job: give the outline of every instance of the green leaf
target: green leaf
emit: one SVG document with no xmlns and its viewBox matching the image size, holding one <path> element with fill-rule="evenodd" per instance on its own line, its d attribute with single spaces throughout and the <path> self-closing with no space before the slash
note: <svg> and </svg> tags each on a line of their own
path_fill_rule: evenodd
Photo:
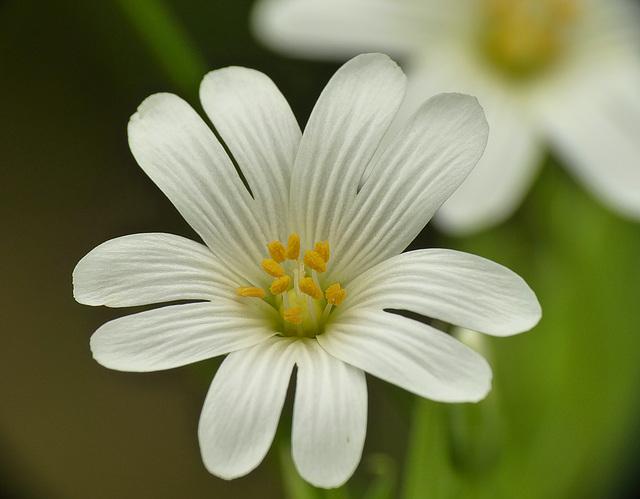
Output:
<svg viewBox="0 0 640 499">
<path fill-rule="evenodd" d="M 457 243 L 458 248 L 490 258 L 519 272 L 536 292 L 543 308 L 543 317 L 539 325 L 531 331 L 509 338 L 487 338 L 493 354 L 491 362 L 500 398 L 500 457 L 494 469 L 479 476 L 474 497 L 523 497 L 523 490 L 530 498 L 606 496 L 619 479 L 618 469 L 628 436 L 634 429 L 637 395 L 640 391 L 640 306 L 640 266 L 638 262 L 640 243 L 640 226 L 621 219 L 595 200 L 552 162 L 546 169 L 531 195 L 514 219 L 501 227 Z M 479 441 L 475 432 L 487 431 L 480 425 L 464 438 Z M 470 475 L 466 471 L 461 475 L 468 482 Z"/>
</svg>

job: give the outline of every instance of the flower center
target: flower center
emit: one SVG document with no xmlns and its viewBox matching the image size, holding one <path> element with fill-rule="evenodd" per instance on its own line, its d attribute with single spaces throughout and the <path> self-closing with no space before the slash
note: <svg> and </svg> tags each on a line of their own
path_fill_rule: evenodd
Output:
<svg viewBox="0 0 640 499">
<path fill-rule="evenodd" d="M 518 78 L 526 78 L 546 68 L 562 54 L 565 46 L 565 36 L 568 26 L 575 20 L 578 10 L 577 0 L 482 0 L 484 4 L 485 20 L 481 37 L 481 47 L 488 59 L 499 69 L 511 77 Z"/>
<path fill-rule="evenodd" d="M 337 283 L 327 287 L 323 293 L 318 274 L 324 273 L 330 256 L 329 242 L 317 242 L 313 250 L 306 250 L 300 261 L 300 236 L 294 232 L 289 238 L 286 247 L 281 241 L 273 241 L 267 244 L 270 258 L 263 260 L 261 264 L 264 271 L 274 279 L 269 289 L 269 294 L 273 296 L 281 318 L 280 333 L 285 336 L 314 337 L 322 333 L 334 306 L 340 306 L 346 295 L 346 290 L 341 288 Z M 237 294 L 244 297 L 266 299 L 267 291 L 258 287 L 241 286 L 237 290 Z"/>
</svg>

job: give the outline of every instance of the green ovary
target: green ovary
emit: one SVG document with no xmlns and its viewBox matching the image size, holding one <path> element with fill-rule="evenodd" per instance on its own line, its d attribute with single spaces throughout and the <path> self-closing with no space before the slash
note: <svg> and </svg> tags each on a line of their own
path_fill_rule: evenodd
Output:
<svg viewBox="0 0 640 499">
<path fill-rule="evenodd" d="M 314 337 L 322 333 L 323 329 L 322 319 L 325 306 L 321 303 L 325 299 L 315 300 L 302 293 L 298 294 L 295 289 L 290 289 L 286 292 L 288 302 L 289 310 L 301 309 L 296 315 L 300 320 L 299 324 L 285 320 L 283 322 L 283 333 L 288 336 Z M 279 309 L 281 316 L 285 317 L 285 306 L 284 301 L 281 301 Z M 308 305 L 311 301 L 311 306 Z"/>
</svg>

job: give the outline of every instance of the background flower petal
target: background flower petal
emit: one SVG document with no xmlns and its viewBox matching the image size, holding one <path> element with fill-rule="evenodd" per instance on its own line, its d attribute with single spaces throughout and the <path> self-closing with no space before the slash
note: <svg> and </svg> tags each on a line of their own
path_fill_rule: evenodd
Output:
<svg viewBox="0 0 640 499">
<path fill-rule="evenodd" d="M 291 188 L 291 213 L 293 225 L 303 238 L 303 247 L 312 248 L 315 241 L 331 239 L 341 218 L 345 215 L 354 201 L 360 179 L 402 101 L 407 79 L 394 61 L 381 54 L 365 54 L 356 57 L 342 66 L 331 79 L 320 96 L 306 125 L 295 164 Z"/>
<path fill-rule="evenodd" d="M 259 304 L 257 300 L 220 300 L 220 304 L 207 302 L 173 305 L 119 318 L 106 323 L 92 335 L 90 343 L 91 350 L 96 361 L 106 367 L 117 370 L 145 372 L 175 368 L 260 343 L 275 334 L 275 329 L 269 330 L 269 323 L 276 318 L 268 315 L 272 309 L 267 306 L 260 310 L 256 308 Z"/>
<path fill-rule="evenodd" d="M 404 54 L 416 44 L 414 33 L 408 26 L 416 25 L 416 33 L 419 21 L 416 15 L 416 9 L 412 9 L 402 2 L 394 2 L 375 0 L 268 0 L 256 2 L 251 19 L 255 34 L 268 46 L 296 56 L 338 58 L 351 57 L 356 54 L 384 48 L 384 53 L 395 54 Z"/>
<path fill-rule="evenodd" d="M 537 324 L 541 316 L 541 308 L 535 294 L 521 277 L 507 268 L 489 260 L 471 254 L 445 249 L 426 249 L 404 253 L 379 264 L 349 283 L 348 293 L 349 299 L 332 314 L 336 317 L 352 314 L 352 310 L 379 310 L 390 308 L 408 310 L 455 325 L 497 336 L 506 336 L 529 330 Z"/>
<path fill-rule="evenodd" d="M 129 143 L 133 154 L 141 167 L 166 195 L 214 253 L 253 283 L 266 285 L 268 280 L 256 265 L 264 256 L 264 245 L 271 239 L 262 231 L 267 228 L 260 224 L 262 217 L 259 206 L 251 197 L 222 146 L 200 116 L 183 100 L 173 94 L 155 94 L 145 100 L 140 106 L 129 122 Z"/>
<path fill-rule="evenodd" d="M 387 312 L 358 309 L 349 314 L 342 314 L 323 335 L 318 336 L 318 342 L 328 353 L 345 362 L 418 395 L 433 400 L 443 402 L 475 402 L 484 398 L 490 390 L 492 376 L 490 367 L 482 356 L 448 334 L 420 322 Z"/>
<path fill-rule="evenodd" d="M 367 426 L 367 390 L 364 372 L 333 357 L 321 348 L 315 340 L 305 340 L 299 342 L 301 346 L 297 355 L 297 373 L 292 432 L 292 453 L 295 466 L 302 477 L 315 486 L 328 488 L 339 486 L 346 482 L 355 470 L 361 458 Z"/>
<path fill-rule="evenodd" d="M 264 220 L 271 239 L 285 239 L 289 234 L 285 225 L 289 201 L 290 178 L 301 137 L 300 129 L 288 103 L 270 78 L 255 70 L 238 67 L 230 67 L 210 72 L 204 79 L 200 88 L 200 96 L 204 109 L 242 171 L 257 202 L 260 206 L 260 217 Z"/>
<path fill-rule="evenodd" d="M 618 69 L 604 66 L 597 69 L 601 74 L 596 75 L 588 84 L 588 88 L 598 85 L 597 89 L 585 95 L 585 89 L 577 90 L 566 98 L 547 111 L 545 118 L 549 139 L 557 152 L 578 181 L 582 183 L 608 206 L 626 217 L 640 219 L 640 96 L 638 92 L 640 85 L 640 74 L 629 74 L 627 68 L 620 74 Z"/>
<path fill-rule="evenodd" d="M 487 145 L 482 157 L 464 182 L 444 203 L 435 216 L 434 221 L 442 229 L 450 233 L 462 235 L 474 231 L 478 231 L 501 222 L 513 214 L 524 198 L 532 184 L 542 164 L 544 149 L 539 139 L 537 129 L 523 117 L 523 110 L 503 95 L 488 91 L 481 95 L 476 94 L 485 112 L 490 129 Z"/>
<path fill-rule="evenodd" d="M 349 212 L 345 214 L 331 239 L 333 261 L 327 281 L 347 281 L 375 264 L 399 253 L 412 241 L 441 205 L 467 176 L 482 154 L 487 140 L 488 127 L 482 110 L 475 98 L 460 94 L 441 94 L 428 100 L 413 116 L 381 156 L 359 193 Z"/>
<path fill-rule="evenodd" d="M 204 403 L 199 423 L 198 434 L 203 461 L 210 472 L 225 479 L 231 479 L 247 474 L 261 463 L 273 440 L 295 361 L 296 341 L 273 338 L 253 347 L 231 353 L 222 363 L 215 376 Z"/>
<path fill-rule="evenodd" d="M 241 281 L 204 245 L 179 236 L 160 233 L 128 235 L 105 242 L 88 253 L 77 265 L 73 274 L 74 296 L 78 302 L 89 305 L 105 305 L 113 307 L 132 306 L 180 300 L 208 300 L 215 296 L 232 297 Z"/>
</svg>

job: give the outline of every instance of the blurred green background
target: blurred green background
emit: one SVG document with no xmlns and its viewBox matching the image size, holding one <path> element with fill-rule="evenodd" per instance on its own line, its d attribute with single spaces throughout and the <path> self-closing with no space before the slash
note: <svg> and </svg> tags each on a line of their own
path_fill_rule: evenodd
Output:
<svg viewBox="0 0 640 499">
<path fill-rule="evenodd" d="M 71 273 L 79 258 L 104 240 L 129 233 L 163 231 L 198 239 L 168 201 L 137 166 L 127 147 L 126 121 L 146 96 L 163 90 L 180 94 L 200 111 L 196 95 L 199 81 L 206 71 L 230 65 L 248 66 L 266 72 L 284 92 L 302 126 L 323 86 L 338 65 L 289 60 L 261 48 L 251 36 L 246 23 L 252 0 L 132 1 L 0 0 L 0 200 L 1 274 L 0 287 L 0 495 L 22 498 L 66 498 L 283 497 L 296 487 L 283 487 L 280 454 L 274 447 L 264 463 L 248 476 L 228 483 L 209 474 L 201 463 L 196 434 L 198 417 L 216 362 L 160 373 L 138 374 L 109 371 L 91 360 L 89 337 L 101 323 L 129 312 L 81 306 L 72 299 Z M 495 375 L 494 392 L 480 405 L 448 406 L 417 401 L 403 392 L 369 376 L 370 402 L 368 435 L 362 463 L 348 487 L 351 497 L 361 497 L 365 490 L 412 497 L 632 498 L 640 455 L 640 225 L 620 220 L 589 198 L 551 158 L 526 202 L 509 223 L 468 240 L 446 238 L 427 228 L 413 246 L 438 246 L 461 249 L 491 258 L 519 272 L 536 291 L 543 306 L 544 318 L 535 330 L 516 337 L 486 341 Z M 280 432 L 286 436 L 290 428 L 285 415 Z"/>
</svg>

